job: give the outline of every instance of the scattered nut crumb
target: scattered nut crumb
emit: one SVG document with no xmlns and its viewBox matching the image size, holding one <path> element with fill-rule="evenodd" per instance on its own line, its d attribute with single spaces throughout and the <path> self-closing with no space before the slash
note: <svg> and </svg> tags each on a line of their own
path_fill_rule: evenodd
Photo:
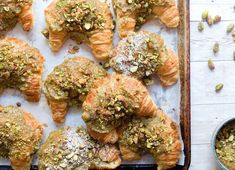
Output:
<svg viewBox="0 0 235 170">
<path fill-rule="evenodd" d="M 213 20 L 211 16 L 209 15 L 208 14 L 207 21 L 207 22 L 210 27 L 213 23 Z"/>
<path fill-rule="evenodd" d="M 204 29 L 204 26 L 202 22 L 199 22 L 198 25 L 198 29 L 201 33 Z"/>
<path fill-rule="evenodd" d="M 21 103 L 19 102 L 16 103 L 17 107 L 21 107 Z"/>
<path fill-rule="evenodd" d="M 217 92 L 221 91 L 222 90 L 224 85 L 222 84 L 224 83 L 220 83 L 216 85 L 215 90 Z"/>
<path fill-rule="evenodd" d="M 78 52 L 79 51 L 79 47 L 78 46 L 74 46 L 70 48 L 69 48 L 68 52 L 71 54 L 74 54 Z"/>
<path fill-rule="evenodd" d="M 208 61 L 208 66 L 210 70 L 214 70 L 215 68 L 214 62 L 210 59 Z"/>
<path fill-rule="evenodd" d="M 216 15 L 213 20 L 213 24 L 216 24 L 220 22 L 221 20 L 221 16 L 217 15 Z"/>
<path fill-rule="evenodd" d="M 202 20 L 207 20 L 208 14 L 209 14 L 208 10 L 204 10 L 202 13 Z"/>
<path fill-rule="evenodd" d="M 213 47 L 213 51 L 214 53 L 218 53 L 219 51 L 219 43 L 217 42 L 216 41 Z"/>
<path fill-rule="evenodd" d="M 234 23 L 233 25 L 232 23 L 228 25 L 227 28 L 227 33 L 228 33 L 232 32 L 234 28 Z"/>
</svg>

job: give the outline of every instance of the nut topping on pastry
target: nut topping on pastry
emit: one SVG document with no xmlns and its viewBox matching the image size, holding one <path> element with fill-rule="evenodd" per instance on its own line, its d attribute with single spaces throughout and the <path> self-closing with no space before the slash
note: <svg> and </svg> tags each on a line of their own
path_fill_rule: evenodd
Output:
<svg viewBox="0 0 235 170">
<path fill-rule="evenodd" d="M 99 65 L 92 61 L 85 58 L 79 57 L 74 58 L 66 59 L 63 63 L 55 67 L 52 73 L 50 73 L 45 81 L 45 86 L 44 91 L 49 105 L 52 111 L 52 115 L 55 122 L 60 123 L 64 122 L 67 111 L 68 113 L 69 104 L 73 104 L 77 105 L 83 102 L 94 80 L 103 77 L 107 75 L 106 71 Z"/>
<path fill-rule="evenodd" d="M 117 46 L 113 49 L 110 62 L 110 66 L 116 71 L 124 74 L 133 76 L 139 79 L 143 79 L 152 75 L 155 74 L 160 78 L 162 85 L 167 86 L 174 84 L 178 78 L 178 73 L 179 67 L 178 58 L 174 52 L 170 49 L 167 49 L 164 44 L 164 40 L 157 34 L 144 31 L 141 31 L 137 33 L 131 33 L 125 38 L 121 40 Z"/>
<path fill-rule="evenodd" d="M 20 90 L 26 97 L 27 100 L 35 102 L 40 99 L 41 81 L 41 77 L 42 75 L 44 58 L 37 49 L 30 46 L 24 41 L 13 38 L 5 38 L 0 40 L 0 92 L 7 88 L 12 88 Z"/>
<path fill-rule="evenodd" d="M 8 106 L 4 107 L 0 106 L 0 156 L 7 158 L 10 160 L 12 168 L 15 170 L 29 170 L 32 162 L 33 155 L 38 149 L 41 140 L 42 134 L 42 125 L 38 123 L 36 119 L 29 113 L 25 112 L 18 108 L 13 106 Z"/>
<path fill-rule="evenodd" d="M 32 0 L 0 0 L 0 32 L 4 32 L 10 30 L 16 25 L 18 21 L 22 24 L 23 28 L 25 31 L 29 31 L 32 29 L 33 25 L 32 5 Z"/>
<path fill-rule="evenodd" d="M 135 29 L 139 29 L 142 24 L 146 22 L 149 18 L 154 17 L 159 18 L 161 22 L 165 24 L 168 27 L 177 27 L 179 22 L 179 13 L 177 7 L 175 3 L 175 0 L 113 0 L 113 4 L 117 17 L 117 28 L 119 36 L 122 38 L 127 36 L 129 32 L 135 31 Z"/>
<path fill-rule="evenodd" d="M 84 128 L 77 128 L 65 127 L 65 128 L 55 131 L 51 133 L 46 141 L 42 146 L 39 152 L 39 170 L 44 170 L 51 169 L 49 170 L 68 169 L 76 169 L 80 170 L 97 169 L 114 169 L 121 164 L 121 160 L 119 156 L 119 152 L 114 145 L 104 144 L 99 143 L 90 137 L 87 132 Z"/>
<path fill-rule="evenodd" d="M 113 35 L 112 28 L 113 30 L 112 16 L 109 8 L 107 4 L 98 0 L 54 0 L 47 8 L 45 11 L 47 26 L 46 30 L 46 34 L 48 38 L 51 49 L 55 52 L 59 51 L 67 37 L 69 36 L 74 39 L 78 42 L 83 42 L 87 43 L 90 47 L 94 56 L 98 59 L 107 59 L 110 51 L 112 47 L 112 39 Z"/>
</svg>

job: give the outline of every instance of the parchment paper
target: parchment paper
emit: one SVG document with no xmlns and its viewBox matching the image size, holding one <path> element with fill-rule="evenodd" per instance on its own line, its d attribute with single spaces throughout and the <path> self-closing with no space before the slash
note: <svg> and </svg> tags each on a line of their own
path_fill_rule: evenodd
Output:
<svg viewBox="0 0 235 170">
<path fill-rule="evenodd" d="M 90 49 L 84 44 L 79 45 L 80 49 L 78 53 L 74 54 L 69 54 L 68 51 L 69 47 L 72 47 L 77 44 L 71 40 L 68 40 L 60 51 L 61 52 L 55 53 L 51 52 L 49 47 L 48 42 L 41 33 L 45 25 L 44 9 L 53 1 L 51 0 L 34 0 L 33 7 L 33 12 L 35 21 L 33 30 L 28 33 L 23 31 L 21 25 L 18 24 L 13 30 L 7 33 L 7 36 L 13 37 L 27 41 L 31 45 L 39 49 L 42 54 L 45 58 L 44 71 L 43 76 L 43 80 L 45 80 L 46 76 L 52 71 L 55 66 L 62 63 L 65 58 L 69 58 L 77 56 L 85 57 L 90 59 L 95 60 L 91 53 Z M 28 112 L 31 112 L 40 122 L 45 124 L 49 126 L 44 129 L 43 143 L 50 132 L 55 130 L 66 125 L 69 126 L 76 126 L 85 125 L 81 117 L 81 108 L 70 108 L 69 112 L 67 115 L 65 123 L 60 125 L 55 124 L 52 119 L 50 110 L 47 104 L 45 97 L 43 93 L 39 102 L 37 103 L 31 103 L 26 101 L 21 93 L 15 90 L 7 89 L 3 93 L 0 97 L 0 105 L 6 106 L 7 105 L 16 105 L 17 101 L 21 103 L 21 108 Z M 171 118 L 179 124 L 180 120 L 180 80 L 174 85 L 170 87 L 166 88 L 162 87 L 158 79 L 154 79 L 154 84 L 148 87 L 150 93 L 153 99 L 156 103 L 165 113 L 169 114 Z M 142 26 L 141 30 L 145 30 L 159 34 L 163 37 L 167 46 L 171 48 L 176 52 L 178 52 L 177 49 L 178 35 L 176 29 L 168 29 L 164 26 L 157 20 L 151 20 Z M 141 161 L 126 162 L 122 162 L 128 164 L 151 164 L 155 163 L 150 155 L 144 155 Z M 117 34 L 115 30 L 115 33 L 113 43 L 115 46 L 118 43 L 119 39 Z M 5 159 L 0 158 L 0 165 L 9 165 L 9 162 Z M 184 165 L 184 155 L 182 151 L 180 162 L 177 164 Z M 37 157 L 35 155 L 34 164 L 37 165 Z M 108 0 L 108 5 L 109 3 L 112 10 L 111 0 Z"/>
</svg>

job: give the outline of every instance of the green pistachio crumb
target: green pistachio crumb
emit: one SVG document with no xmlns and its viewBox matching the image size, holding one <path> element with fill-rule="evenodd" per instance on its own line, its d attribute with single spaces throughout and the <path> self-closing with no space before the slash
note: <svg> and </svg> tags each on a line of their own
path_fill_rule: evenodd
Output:
<svg viewBox="0 0 235 170">
<path fill-rule="evenodd" d="M 232 32 L 234 28 L 234 23 L 233 25 L 232 23 L 228 25 L 227 28 L 227 33 L 228 33 Z"/>
<path fill-rule="evenodd" d="M 216 85 L 215 90 L 216 92 L 220 92 L 223 88 L 224 87 L 223 83 L 220 83 Z"/>
<path fill-rule="evenodd" d="M 214 70 L 215 68 L 214 62 L 210 59 L 208 61 L 208 66 L 210 70 Z"/>
<path fill-rule="evenodd" d="M 213 47 L 213 51 L 214 53 L 218 53 L 219 51 L 219 43 L 217 42 L 216 41 Z"/>
<path fill-rule="evenodd" d="M 202 20 L 207 20 L 209 12 L 208 10 L 204 10 L 202 13 Z"/>
<path fill-rule="evenodd" d="M 204 26 L 202 22 L 199 22 L 198 25 L 198 29 L 201 33 L 204 29 Z"/>
</svg>

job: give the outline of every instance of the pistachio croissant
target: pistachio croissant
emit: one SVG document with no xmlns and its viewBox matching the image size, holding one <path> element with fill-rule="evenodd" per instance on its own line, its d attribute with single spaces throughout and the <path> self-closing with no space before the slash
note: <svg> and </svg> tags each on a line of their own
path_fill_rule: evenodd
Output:
<svg viewBox="0 0 235 170">
<path fill-rule="evenodd" d="M 23 28 L 25 31 L 29 31 L 32 29 L 33 23 L 32 4 L 32 0 L 0 0 L 0 32 L 3 32 L 8 31 L 14 27 L 17 23 L 18 21 L 22 24 Z"/>
<path fill-rule="evenodd" d="M 42 146 L 39 152 L 39 170 L 44 170 L 51 169 L 49 170 L 70 169 L 78 170 L 99 169 L 114 169 L 121 164 L 121 160 L 119 156 L 119 152 L 115 146 L 107 144 L 102 144 L 92 139 L 84 128 L 74 128 L 67 127 L 58 130 L 51 133 L 46 141 Z"/>
<path fill-rule="evenodd" d="M 145 86 L 141 82 L 134 78 L 123 75 L 113 74 L 100 79 L 99 79 L 94 82 L 92 87 L 89 92 L 83 104 L 83 112 L 82 117 L 86 124 L 89 132 L 92 137 L 106 143 L 114 143 L 118 140 L 117 130 L 120 126 L 131 118 L 134 114 L 138 116 L 152 116 L 157 108 L 150 96 Z"/>
<path fill-rule="evenodd" d="M 13 38 L 5 38 L 0 40 L 0 92 L 7 88 L 12 88 L 20 90 L 26 97 L 27 100 L 35 102 L 40 99 L 41 81 L 44 59 L 43 57 L 37 49 L 30 46 L 24 41 Z"/>
<path fill-rule="evenodd" d="M 29 170 L 32 162 L 33 155 L 37 150 L 39 146 L 41 140 L 42 134 L 43 129 L 41 124 L 29 113 L 25 112 L 18 108 L 13 106 L 5 106 L 7 107 L 0 106 L 0 156 L 9 159 L 12 167 L 15 170 Z"/>
<path fill-rule="evenodd" d="M 110 62 L 110 66 L 117 72 L 122 73 L 133 76 L 141 80 L 154 74 L 158 76 L 163 86 L 169 86 L 173 84 L 178 80 L 178 76 L 179 64 L 177 55 L 170 49 L 166 48 L 164 44 L 164 40 L 158 35 L 154 33 L 143 31 L 136 33 L 133 32 L 128 34 L 128 36 L 120 41 L 118 45 L 113 49 L 111 56 Z"/>
<path fill-rule="evenodd" d="M 119 36 L 122 38 L 127 36 L 129 32 L 135 31 L 135 30 L 141 28 L 139 27 L 149 19 L 153 17 L 159 18 L 161 22 L 167 26 L 167 27 L 171 27 L 174 28 L 178 26 L 179 20 L 179 13 L 176 5 L 175 0 L 122 0 L 113 0 L 113 4 L 115 12 L 116 12 L 117 24 L 117 28 Z"/>
<path fill-rule="evenodd" d="M 55 122 L 60 123 L 64 122 L 67 111 L 68 113 L 69 104 L 77 104 L 82 103 L 84 99 L 90 88 L 94 80 L 106 76 L 106 71 L 99 65 L 92 61 L 85 58 L 79 57 L 74 58 L 66 59 L 63 63 L 55 67 L 53 71 L 48 76 L 44 84 L 44 90 L 47 100 L 52 112 L 52 116 Z"/>
<path fill-rule="evenodd" d="M 113 28 L 112 17 L 111 12 L 107 4 L 98 0 L 55 0 L 46 8 L 45 12 L 47 25 L 47 29 L 45 32 L 48 37 L 51 49 L 55 52 L 59 51 L 67 37 L 70 36 L 74 39 L 79 42 L 86 42 L 90 47 L 94 56 L 98 59 L 107 59 L 108 54 L 112 47 L 112 40 L 113 34 L 112 30 Z"/>
<path fill-rule="evenodd" d="M 146 152 L 150 153 L 154 158 L 158 166 L 157 170 L 162 170 L 169 169 L 175 167 L 180 157 L 181 146 L 179 138 L 179 131 L 178 127 L 175 122 L 174 122 L 166 115 L 162 111 L 158 110 L 153 118 L 135 118 L 130 121 L 124 126 L 123 125 L 119 133 L 120 135 L 119 145 L 123 159 L 131 161 L 132 160 L 136 160 L 140 159 L 142 154 Z"/>
</svg>

